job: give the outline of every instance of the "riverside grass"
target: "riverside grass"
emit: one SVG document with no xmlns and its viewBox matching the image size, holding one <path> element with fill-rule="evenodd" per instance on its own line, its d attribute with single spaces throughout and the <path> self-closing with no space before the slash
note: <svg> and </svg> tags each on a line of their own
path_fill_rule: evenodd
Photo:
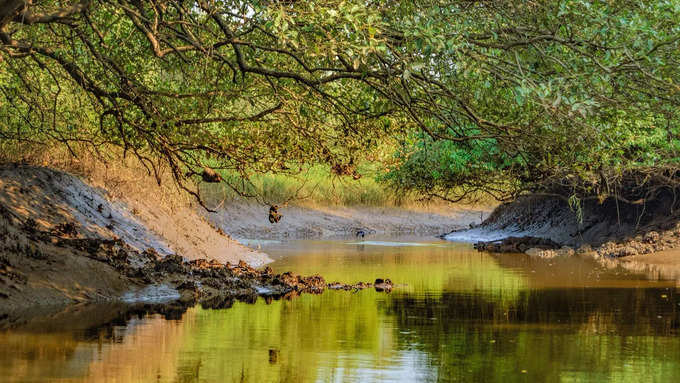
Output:
<svg viewBox="0 0 680 383">
<path fill-rule="evenodd" d="M 273 204 L 279 204 L 287 202 L 295 204 L 311 204 L 343 206 L 402 206 L 420 203 L 417 196 L 413 193 L 405 194 L 396 193 L 391 187 L 380 181 L 380 172 L 376 166 L 367 165 L 359 166 L 360 179 L 356 180 L 349 177 L 343 177 L 332 174 L 328 166 L 317 165 L 308 168 L 298 175 L 274 174 L 257 174 L 250 177 L 250 182 L 242 182 L 241 178 L 235 172 L 221 172 L 222 176 L 232 187 L 223 184 L 215 185 L 203 185 L 202 190 L 203 197 L 212 204 L 219 203 L 227 203 L 243 199 L 242 195 L 254 196 L 263 202 Z"/>
<path fill-rule="evenodd" d="M 450 203 L 436 198 L 428 197 L 417 191 L 411 190 L 398 190 L 383 177 L 387 173 L 377 165 L 365 163 L 358 166 L 358 171 L 362 176 L 358 181 L 350 177 L 333 175 L 328 166 L 318 165 L 310 167 L 296 176 L 280 174 L 257 174 L 250 177 L 250 183 L 244 183 L 235 172 L 221 172 L 222 176 L 231 187 L 224 183 L 220 184 L 202 184 L 201 194 L 211 207 L 246 200 L 242 195 L 255 196 L 250 199 L 266 204 L 279 204 L 288 203 L 294 205 L 317 206 L 366 207 L 388 207 L 411 208 L 419 210 L 436 210 L 443 205 L 451 205 Z M 491 208 L 498 204 L 487 195 L 474 195 L 467 200 L 457 204 Z M 236 192 L 232 187 L 236 187 Z"/>
</svg>

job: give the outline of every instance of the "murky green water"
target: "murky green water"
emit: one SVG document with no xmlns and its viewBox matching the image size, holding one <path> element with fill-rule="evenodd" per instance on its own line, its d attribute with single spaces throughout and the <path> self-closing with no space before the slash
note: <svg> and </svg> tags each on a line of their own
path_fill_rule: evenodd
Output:
<svg viewBox="0 0 680 383">
<path fill-rule="evenodd" d="M 278 271 L 293 270 L 300 273 L 321 273 L 327 280 L 358 281 L 386 277 L 405 285 L 388 294 L 368 290 L 357 292 L 327 292 L 320 296 L 306 295 L 295 299 L 267 302 L 261 298 L 256 304 L 237 303 L 228 310 L 206 310 L 196 307 L 183 314 L 169 313 L 170 321 L 159 315 L 132 315 L 122 306 L 78 307 L 43 321 L 32 321 L 19 330 L 0 332 L 0 382 L 233 382 L 422 381 L 543 382 L 602 381 L 629 382 L 680 382 L 680 297 L 674 281 L 655 281 L 619 270 L 606 270 L 589 259 L 534 260 L 522 255 L 495 256 L 476 252 L 467 244 L 413 241 L 406 243 L 339 241 L 300 241 L 268 245 L 265 250 L 279 260 L 272 266 Z"/>
</svg>

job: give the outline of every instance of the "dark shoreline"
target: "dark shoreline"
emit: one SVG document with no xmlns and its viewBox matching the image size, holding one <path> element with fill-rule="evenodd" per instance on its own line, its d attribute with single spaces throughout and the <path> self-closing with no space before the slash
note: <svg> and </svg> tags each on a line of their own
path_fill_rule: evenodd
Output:
<svg viewBox="0 0 680 383">
<path fill-rule="evenodd" d="M 503 252 L 526 252 L 531 249 L 535 255 L 542 252 L 561 251 L 565 254 L 581 253 L 613 258 L 648 254 L 680 247 L 680 214 L 673 212 L 667 204 L 661 203 L 646 209 L 637 205 L 628 205 L 607 201 L 600 203 L 592 201 L 583 204 L 580 211 L 576 211 L 560 198 L 529 195 L 502 205 L 495 209 L 490 216 L 479 225 L 474 225 L 467 229 L 455 230 L 441 236 L 445 239 L 463 235 L 470 233 L 479 236 L 486 234 L 493 237 L 500 237 L 487 241 L 475 241 L 475 247 L 480 251 Z"/>
</svg>

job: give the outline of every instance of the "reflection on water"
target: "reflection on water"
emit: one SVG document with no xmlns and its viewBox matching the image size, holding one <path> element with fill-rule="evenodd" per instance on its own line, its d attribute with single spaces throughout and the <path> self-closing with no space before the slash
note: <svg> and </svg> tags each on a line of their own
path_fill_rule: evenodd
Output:
<svg viewBox="0 0 680 383">
<path fill-rule="evenodd" d="M 680 377 L 679 299 L 674 281 L 651 281 L 622 269 L 602 267 L 599 263 L 580 258 L 539 260 L 520 255 L 489 255 L 475 252 L 469 245 L 419 241 L 420 246 L 403 246 L 402 240 L 376 245 L 337 241 L 305 241 L 270 244 L 266 250 L 279 260 L 272 266 L 278 271 L 292 270 L 304 274 L 319 272 L 328 280 L 354 282 L 386 277 L 403 286 L 388 294 L 366 290 L 357 292 L 331 291 L 319 296 L 307 295 L 291 300 L 272 301 L 258 300 L 254 305 L 236 302 L 232 308 L 224 310 L 191 309 L 175 321 L 156 315 L 130 315 L 123 306 L 87 308 L 79 315 L 63 316 L 48 328 L 36 321 L 14 330 L 0 333 L 0 380 L 11 382 L 88 382 L 92 381 L 131 382 L 408 381 L 678 381 Z"/>
</svg>

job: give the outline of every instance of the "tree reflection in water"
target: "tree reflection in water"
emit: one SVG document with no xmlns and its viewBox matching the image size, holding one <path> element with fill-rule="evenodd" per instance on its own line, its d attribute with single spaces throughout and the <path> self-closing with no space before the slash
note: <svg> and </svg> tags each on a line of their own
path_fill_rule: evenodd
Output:
<svg viewBox="0 0 680 383">
<path fill-rule="evenodd" d="M 267 250 L 274 255 L 289 255 L 274 265 L 277 270 L 290 269 L 302 273 L 318 270 L 330 280 L 369 280 L 383 276 L 405 285 L 386 295 L 367 290 L 354 293 L 330 291 L 319 296 L 305 295 L 289 300 L 258 299 L 253 305 L 238 301 L 191 308 L 186 313 L 131 310 L 118 306 L 82 310 L 79 315 L 52 315 L 51 329 L 36 320 L 21 330 L 0 332 L 0 375 L 11 381 L 115 381 L 119 382 L 306 381 L 575 381 L 601 380 L 618 381 L 678 381 L 680 377 L 680 339 L 677 335 L 679 301 L 674 281 L 651 281 L 623 270 L 605 269 L 586 259 L 537 260 L 518 255 L 499 256 L 472 252 L 469 246 L 435 242 L 424 246 L 375 246 L 310 241 L 291 243 Z"/>
</svg>

